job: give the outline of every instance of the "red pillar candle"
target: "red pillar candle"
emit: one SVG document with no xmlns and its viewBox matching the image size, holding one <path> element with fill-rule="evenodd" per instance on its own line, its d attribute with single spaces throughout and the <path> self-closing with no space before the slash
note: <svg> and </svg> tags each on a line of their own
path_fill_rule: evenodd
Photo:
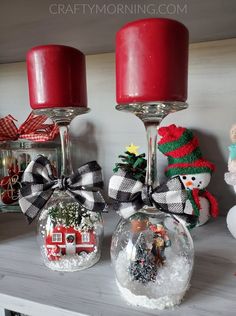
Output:
<svg viewBox="0 0 236 316">
<path fill-rule="evenodd" d="M 56 107 L 87 107 L 86 73 L 85 58 L 84 54 L 75 48 L 59 45 L 47 45 L 31 48 L 27 54 L 27 67 L 29 90 L 30 104 L 33 109 L 49 108 Z"/>
<path fill-rule="evenodd" d="M 129 23 L 119 30 L 116 37 L 116 95 L 118 104 L 129 104 L 139 102 L 168 101 L 186 101 L 187 97 L 188 52 L 188 30 L 184 25 L 176 21 L 168 19 L 151 18 L 136 21 Z"/>
</svg>

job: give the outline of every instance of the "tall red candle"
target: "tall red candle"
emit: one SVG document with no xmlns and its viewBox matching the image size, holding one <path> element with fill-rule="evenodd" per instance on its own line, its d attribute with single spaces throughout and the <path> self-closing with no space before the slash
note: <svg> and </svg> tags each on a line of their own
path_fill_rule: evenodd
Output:
<svg viewBox="0 0 236 316">
<path fill-rule="evenodd" d="M 139 102 L 168 101 L 186 101 L 187 97 L 188 54 L 188 30 L 184 25 L 174 20 L 166 19 L 152 18 L 150 19 L 143 19 L 129 23 L 119 30 L 116 37 L 116 96 L 118 104 L 127 104 Z"/>
<path fill-rule="evenodd" d="M 29 50 L 27 54 L 27 67 L 29 90 L 30 104 L 33 109 L 49 108 L 56 107 L 87 107 L 86 73 L 85 58 L 84 54 L 75 48 L 59 45 L 47 45 L 43 46 L 38 46 Z"/>
</svg>

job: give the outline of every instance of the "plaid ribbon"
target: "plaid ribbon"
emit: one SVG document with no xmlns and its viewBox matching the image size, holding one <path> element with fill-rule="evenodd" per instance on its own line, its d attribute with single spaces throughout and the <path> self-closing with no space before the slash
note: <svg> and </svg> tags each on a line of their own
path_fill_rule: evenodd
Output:
<svg viewBox="0 0 236 316">
<path fill-rule="evenodd" d="M 191 213 L 191 206 L 186 214 L 186 202 L 188 198 L 187 192 L 178 177 L 172 178 L 164 184 L 154 189 L 145 185 L 141 182 L 137 180 L 129 173 L 121 169 L 116 174 L 111 177 L 109 184 L 109 196 L 117 202 L 114 205 L 119 214 L 123 217 L 127 218 L 139 211 L 144 205 L 155 206 L 161 211 L 177 215 L 195 215 Z"/>
<path fill-rule="evenodd" d="M 51 165 L 48 159 L 41 155 L 28 165 L 23 175 L 20 192 L 19 203 L 23 213 L 25 214 L 30 224 L 52 195 L 55 189 L 60 190 L 65 190 L 67 194 L 71 196 L 82 206 L 91 211 L 98 212 L 105 211 L 106 205 L 105 201 L 100 191 L 103 186 L 101 168 L 95 160 L 80 167 L 74 174 L 69 177 L 62 177 L 60 180 L 54 177 Z"/>
<path fill-rule="evenodd" d="M 54 139 L 58 133 L 58 127 L 54 124 L 45 124 L 46 119 L 47 121 L 47 116 L 43 115 L 35 115 L 31 113 L 23 124 L 18 129 L 15 123 L 16 119 L 10 115 L 0 119 L 0 141 L 4 141 L 22 139 L 26 139 L 37 142 L 43 142 Z"/>
</svg>

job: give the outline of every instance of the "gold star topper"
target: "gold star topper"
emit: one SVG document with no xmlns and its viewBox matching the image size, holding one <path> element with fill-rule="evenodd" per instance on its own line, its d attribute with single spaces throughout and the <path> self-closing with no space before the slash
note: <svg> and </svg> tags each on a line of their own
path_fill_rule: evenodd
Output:
<svg viewBox="0 0 236 316">
<path fill-rule="evenodd" d="M 137 146 L 132 143 L 130 145 L 126 147 L 126 151 L 130 152 L 128 153 L 134 153 L 132 154 L 138 155 L 138 150 L 140 146 Z"/>
</svg>

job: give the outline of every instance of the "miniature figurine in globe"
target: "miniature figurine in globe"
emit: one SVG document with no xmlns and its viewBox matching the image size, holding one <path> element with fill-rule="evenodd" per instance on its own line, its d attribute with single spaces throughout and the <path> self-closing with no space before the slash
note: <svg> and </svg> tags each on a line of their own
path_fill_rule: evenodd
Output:
<svg viewBox="0 0 236 316">
<path fill-rule="evenodd" d="M 68 131 L 69 122 L 76 116 L 88 112 L 87 103 L 85 71 L 85 56 L 78 50 L 70 47 L 58 45 L 49 45 L 32 48 L 28 53 L 27 62 L 31 108 L 38 114 L 44 114 L 51 118 L 58 126 L 61 140 L 62 162 L 61 172 L 58 178 L 54 176 L 52 167 L 49 160 L 43 156 L 39 156 L 29 164 L 23 175 L 21 193 L 19 203 L 29 222 L 32 222 L 38 215 L 38 237 L 42 255 L 45 265 L 53 270 L 62 271 L 74 271 L 84 269 L 93 265 L 100 259 L 103 234 L 103 223 L 101 213 L 105 211 L 106 205 L 102 192 L 103 182 L 101 168 L 96 161 L 86 163 L 73 172 L 71 161 L 70 141 Z M 39 77 L 44 79 L 38 82 Z"/>
<path fill-rule="evenodd" d="M 214 171 L 215 167 L 211 162 L 203 158 L 197 137 L 190 130 L 173 124 L 166 127 L 161 127 L 158 132 L 161 137 L 158 143 L 158 148 L 168 159 L 168 165 L 165 171 L 166 175 L 169 179 L 166 183 L 162 184 L 156 191 L 156 202 L 167 211 L 178 213 L 176 206 L 178 205 L 181 213 L 184 212 L 186 221 L 189 228 L 193 228 L 195 224 L 202 225 L 206 223 L 209 220 L 210 216 L 215 217 L 218 215 L 218 204 L 214 196 L 209 192 L 206 189 L 210 181 L 212 172 Z"/>
<path fill-rule="evenodd" d="M 232 143 L 229 147 L 228 171 L 228 172 L 225 173 L 225 179 L 226 183 L 234 187 L 234 191 L 236 194 L 236 124 L 235 124 L 231 127 L 230 132 L 230 139 Z M 236 237 L 236 224 L 235 226 L 236 218 L 236 205 L 234 205 L 229 211 L 226 218 L 227 226 L 230 232 L 235 239 Z"/>
</svg>

